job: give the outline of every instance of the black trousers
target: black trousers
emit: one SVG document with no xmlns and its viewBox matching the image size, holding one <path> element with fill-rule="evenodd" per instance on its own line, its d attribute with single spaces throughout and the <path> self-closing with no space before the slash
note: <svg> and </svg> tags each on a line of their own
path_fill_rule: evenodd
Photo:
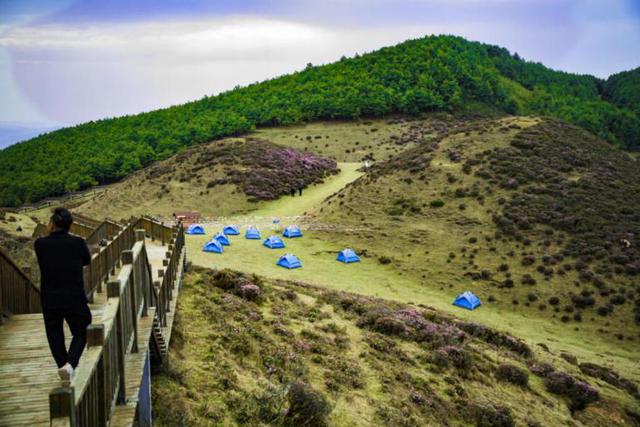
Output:
<svg viewBox="0 0 640 427">
<path fill-rule="evenodd" d="M 59 369 L 68 362 L 75 369 L 77 366 L 82 353 L 86 345 L 86 329 L 91 324 L 92 318 L 91 311 L 86 303 L 81 303 L 72 307 L 43 309 L 43 314 L 47 338 L 51 352 Z M 69 349 L 66 348 L 63 324 L 65 320 L 72 334 L 72 338 Z"/>
</svg>

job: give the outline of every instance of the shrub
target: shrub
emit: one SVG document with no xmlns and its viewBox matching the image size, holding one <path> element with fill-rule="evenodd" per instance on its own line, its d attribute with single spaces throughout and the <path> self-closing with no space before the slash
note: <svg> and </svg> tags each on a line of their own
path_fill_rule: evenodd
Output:
<svg viewBox="0 0 640 427">
<path fill-rule="evenodd" d="M 472 404 L 470 408 L 471 416 L 477 427 L 515 427 L 515 422 L 511 410 L 507 407 L 491 404 Z"/>
<path fill-rule="evenodd" d="M 521 281 L 523 285 L 534 286 L 537 282 L 531 275 L 527 274 L 526 274 L 522 277 Z"/>
<path fill-rule="evenodd" d="M 436 350 L 433 355 L 433 362 L 437 365 L 443 367 L 452 366 L 463 371 L 467 371 L 471 367 L 472 361 L 471 356 L 467 350 L 463 348 L 449 345 Z"/>
<path fill-rule="evenodd" d="M 373 329 L 379 332 L 389 335 L 404 335 L 407 331 L 405 324 L 401 321 L 392 317 L 379 317 L 374 321 L 373 325 Z"/>
<path fill-rule="evenodd" d="M 595 304 L 595 300 L 592 296 L 588 295 L 584 295 L 582 294 L 580 295 L 575 295 L 571 297 L 571 299 L 575 307 L 582 309 L 585 308 L 592 306 Z"/>
<path fill-rule="evenodd" d="M 548 303 L 553 306 L 557 306 L 559 303 L 559 298 L 554 296 L 549 298 Z"/>
<path fill-rule="evenodd" d="M 313 427 L 322 427 L 327 425 L 327 418 L 332 409 L 328 402 L 322 394 L 303 382 L 298 381 L 291 384 L 287 394 L 289 405 L 288 411 L 285 416 L 284 425 L 292 427 L 301 425 Z"/>
<path fill-rule="evenodd" d="M 569 398 L 570 403 L 569 407 L 571 411 L 581 410 L 585 408 L 588 404 L 599 400 L 599 394 L 597 390 L 588 384 L 577 380 L 569 374 L 561 372 L 552 372 L 547 375 L 544 381 L 545 386 L 549 392 Z"/>
<path fill-rule="evenodd" d="M 445 204 L 445 202 L 441 200 L 434 200 L 430 202 L 429 205 L 432 208 L 439 208 L 444 206 Z"/>
<path fill-rule="evenodd" d="M 496 372 L 496 376 L 499 380 L 504 381 L 510 382 L 517 385 L 524 387 L 528 386 L 528 373 L 524 370 L 514 365 L 508 364 L 500 364 Z"/>
<path fill-rule="evenodd" d="M 386 256 L 382 256 L 378 258 L 379 263 L 383 265 L 386 265 L 391 263 L 392 262 L 391 258 L 390 258 Z"/>
<path fill-rule="evenodd" d="M 630 380 L 620 377 L 618 373 L 609 368 L 592 363 L 581 363 L 579 366 L 580 370 L 585 374 L 602 380 L 618 388 L 624 389 L 630 394 L 637 397 L 640 397 L 638 393 L 638 386 Z"/>
<path fill-rule="evenodd" d="M 597 308 L 597 313 L 601 316 L 606 316 L 612 312 L 613 312 L 613 306 L 609 305 L 604 305 Z"/>
<path fill-rule="evenodd" d="M 486 342 L 497 346 L 506 348 L 524 357 L 531 357 L 532 352 L 529 346 L 522 341 L 509 335 L 503 333 L 476 323 L 470 322 L 458 322 L 458 327 L 470 335 L 481 339 Z"/>
<path fill-rule="evenodd" d="M 524 266 L 529 266 L 535 263 L 536 260 L 535 256 L 531 255 L 527 255 L 522 258 L 521 263 Z"/>
</svg>

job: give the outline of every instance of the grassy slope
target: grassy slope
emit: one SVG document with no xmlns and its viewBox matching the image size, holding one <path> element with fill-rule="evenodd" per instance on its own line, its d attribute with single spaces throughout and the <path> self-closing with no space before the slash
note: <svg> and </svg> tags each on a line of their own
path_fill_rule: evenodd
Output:
<svg viewBox="0 0 640 427">
<path fill-rule="evenodd" d="M 470 340 L 464 346 L 471 356 L 470 369 L 440 368 L 432 360 L 439 345 L 415 342 L 392 333 L 380 334 L 361 322 L 369 315 L 387 307 L 399 310 L 410 308 L 379 300 L 362 299 L 342 292 L 334 293 L 318 288 L 297 285 L 289 282 L 267 280 L 261 284 L 262 302 L 255 304 L 218 288 L 226 283 L 212 278 L 210 274 L 200 270 L 187 276 L 180 298 L 170 354 L 171 367 L 153 379 L 154 423 L 160 426 L 187 425 L 287 425 L 287 388 L 293 381 L 302 380 L 326 397 L 333 408 L 327 420 L 329 425 L 344 426 L 497 425 L 493 423 L 479 424 L 471 409 L 475 405 L 505 406 L 510 408 L 517 425 L 549 426 L 553 425 L 594 426 L 624 425 L 629 422 L 622 408 L 633 408 L 634 401 L 621 390 L 599 384 L 603 400 L 571 416 L 564 400 L 546 390 L 540 377 L 530 374 L 529 387 L 523 388 L 498 380 L 494 374 L 497 364 L 509 363 L 527 371 L 527 364 L 544 361 L 594 384 L 593 378 L 583 378 L 572 365 L 537 348 L 533 357 L 528 359 L 477 339 Z M 344 301 L 359 301 L 360 310 L 343 310 Z M 426 309 L 426 317 L 440 316 Z M 437 320 L 453 325 L 452 320 Z"/>
<path fill-rule="evenodd" d="M 536 306 L 560 290 L 566 291 L 574 276 L 555 277 L 547 284 L 530 289 L 517 286 L 512 290 L 497 289 L 488 282 L 476 282 L 463 275 L 462 266 L 470 259 L 460 253 L 460 247 L 466 245 L 471 252 L 473 247 L 465 242 L 470 237 L 493 233 L 494 227 L 488 210 L 492 208 L 490 199 L 483 205 L 465 198 L 467 208 L 462 214 L 458 207 L 459 201 L 448 196 L 447 203 L 442 209 L 425 209 L 426 214 L 419 219 L 410 217 L 390 217 L 385 210 L 390 199 L 415 196 L 422 203 L 441 198 L 452 189 L 446 178 L 446 172 L 455 172 L 463 181 L 455 184 L 472 184 L 477 178 L 459 173 L 462 163 L 451 162 L 445 154 L 447 149 L 463 149 L 469 158 L 474 151 L 505 145 L 519 129 L 498 130 L 507 126 L 496 126 L 493 131 L 454 135 L 444 141 L 432 164 L 433 176 L 429 176 L 429 192 L 396 178 L 374 185 L 369 182 L 366 192 L 360 192 L 352 185 L 343 191 L 347 207 L 326 203 L 311 216 L 290 220 L 301 221 L 311 228 L 302 239 L 287 241 L 289 248 L 281 251 L 270 251 L 255 241 L 248 241 L 241 237 L 232 239 L 232 245 L 224 255 L 204 254 L 200 250 L 205 238 L 189 237 L 190 258 L 202 266 L 228 267 L 278 278 L 289 278 L 380 297 L 432 306 L 524 336 L 530 344 L 543 343 L 555 352 L 568 351 L 582 360 L 597 361 L 618 367 L 626 374 L 640 380 L 636 368 L 635 355 L 639 350 L 634 326 L 629 323 L 628 307 L 618 310 L 612 320 L 593 315 L 585 318 L 581 324 L 563 324 L 550 307 L 541 313 Z M 311 211 L 306 192 L 302 198 L 286 199 L 273 203 L 267 203 L 250 217 L 225 218 L 210 224 L 207 230 L 209 238 L 226 222 L 245 224 L 257 223 L 266 229 L 271 227 L 270 217 L 300 215 Z M 470 288 L 480 294 L 485 304 L 484 309 L 474 312 L 461 312 L 449 304 L 457 293 Z M 504 261 L 504 254 L 513 248 L 499 244 L 497 257 L 480 238 L 475 263 L 493 271 Z M 334 261 L 335 253 L 346 245 L 369 252 L 360 266 L 345 266 Z M 300 128 L 268 130 L 275 142 L 285 145 L 300 145 Z M 289 251 L 298 255 L 304 263 L 304 269 L 289 272 L 274 265 L 278 255 Z M 335 141 L 342 148 L 333 150 L 338 160 L 352 160 L 346 150 L 356 147 L 353 143 L 361 137 L 347 137 Z M 339 134 L 341 124 L 322 124 L 307 130 L 307 135 Z M 535 118 L 504 119 L 522 127 L 538 123 Z M 527 270 L 511 262 L 511 273 L 517 278 Z M 393 265 L 382 266 L 377 260 L 378 255 L 392 257 Z M 539 299 L 527 308 L 527 293 L 535 292 Z M 622 342 L 613 336 L 611 332 L 621 330 L 628 338 Z M 459 226 L 455 221 L 462 218 L 478 221 Z M 450 251 L 456 252 L 459 256 L 451 263 L 446 262 Z M 351 198 L 357 201 L 357 205 L 348 205 Z M 518 299 L 520 305 L 514 306 L 511 299 Z M 328 226 L 333 232 L 320 231 Z M 487 301 L 491 294 L 497 301 Z"/>
</svg>

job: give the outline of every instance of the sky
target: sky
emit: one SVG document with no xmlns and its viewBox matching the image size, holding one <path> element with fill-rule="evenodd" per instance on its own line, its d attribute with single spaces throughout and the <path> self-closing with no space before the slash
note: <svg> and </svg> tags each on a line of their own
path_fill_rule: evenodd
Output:
<svg viewBox="0 0 640 427">
<path fill-rule="evenodd" d="M 97 119 L 141 112 L 181 103 L 301 69 L 308 63 L 321 64 L 429 34 L 456 34 L 470 39 L 503 46 L 525 58 L 558 69 L 606 78 L 610 74 L 640 66 L 640 0 L 238 0 L 59 0 L 0 0 L 0 125 L 38 129 L 70 125 Z"/>
</svg>

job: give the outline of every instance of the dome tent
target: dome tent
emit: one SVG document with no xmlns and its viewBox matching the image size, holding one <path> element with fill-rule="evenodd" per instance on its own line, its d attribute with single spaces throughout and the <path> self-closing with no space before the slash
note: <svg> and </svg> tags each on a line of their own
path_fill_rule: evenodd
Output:
<svg viewBox="0 0 640 427">
<path fill-rule="evenodd" d="M 203 226 L 199 224 L 191 224 L 189 226 L 185 232 L 185 234 L 194 235 L 200 235 L 205 234 L 205 231 Z"/>
<path fill-rule="evenodd" d="M 220 232 L 213 237 L 213 239 L 218 241 L 221 245 L 228 246 L 230 246 L 230 242 L 228 238 L 224 233 Z"/>
<path fill-rule="evenodd" d="M 255 239 L 257 240 L 261 238 L 260 233 L 257 227 L 253 226 L 246 228 L 245 237 L 247 239 Z"/>
<path fill-rule="evenodd" d="M 285 244 L 279 236 L 274 235 L 269 237 L 263 242 L 263 245 L 271 249 L 276 249 L 285 248 Z"/>
<path fill-rule="evenodd" d="M 205 252 L 222 253 L 224 252 L 223 247 L 218 240 L 214 239 L 212 239 L 204 245 L 203 250 Z"/>
<path fill-rule="evenodd" d="M 295 225 L 291 225 L 286 227 L 283 233 L 283 236 L 289 238 L 300 237 L 304 236 L 303 235 L 299 227 Z"/>
<path fill-rule="evenodd" d="M 238 227 L 235 225 L 228 225 L 223 228 L 223 233 L 226 235 L 239 235 L 240 233 Z"/>
<path fill-rule="evenodd" d="M 284 267 L 288 269 L 301 268 L 302 266 L 301 261 L 294 255 L 290 254 L 286 254 L 282 256 L 281 256 L 277 263 L 277 265 Z"/>
<path fill-rule="evenodd" d="M 346 248 L 338 253 L 337 260 L 346 264 L 350 263 L 359 262 L 360 262 L 360 259 L 358 255 L 351 249 Z"/>
<path fill-rule="evenodd" d="M 480 299 L 474 294 L 470 291 L 466 291 L 455 298 L 453 305 L 464 308 L 469 310 L 473 310 L 482 304 L 481 303 Z"/>
</svg>

